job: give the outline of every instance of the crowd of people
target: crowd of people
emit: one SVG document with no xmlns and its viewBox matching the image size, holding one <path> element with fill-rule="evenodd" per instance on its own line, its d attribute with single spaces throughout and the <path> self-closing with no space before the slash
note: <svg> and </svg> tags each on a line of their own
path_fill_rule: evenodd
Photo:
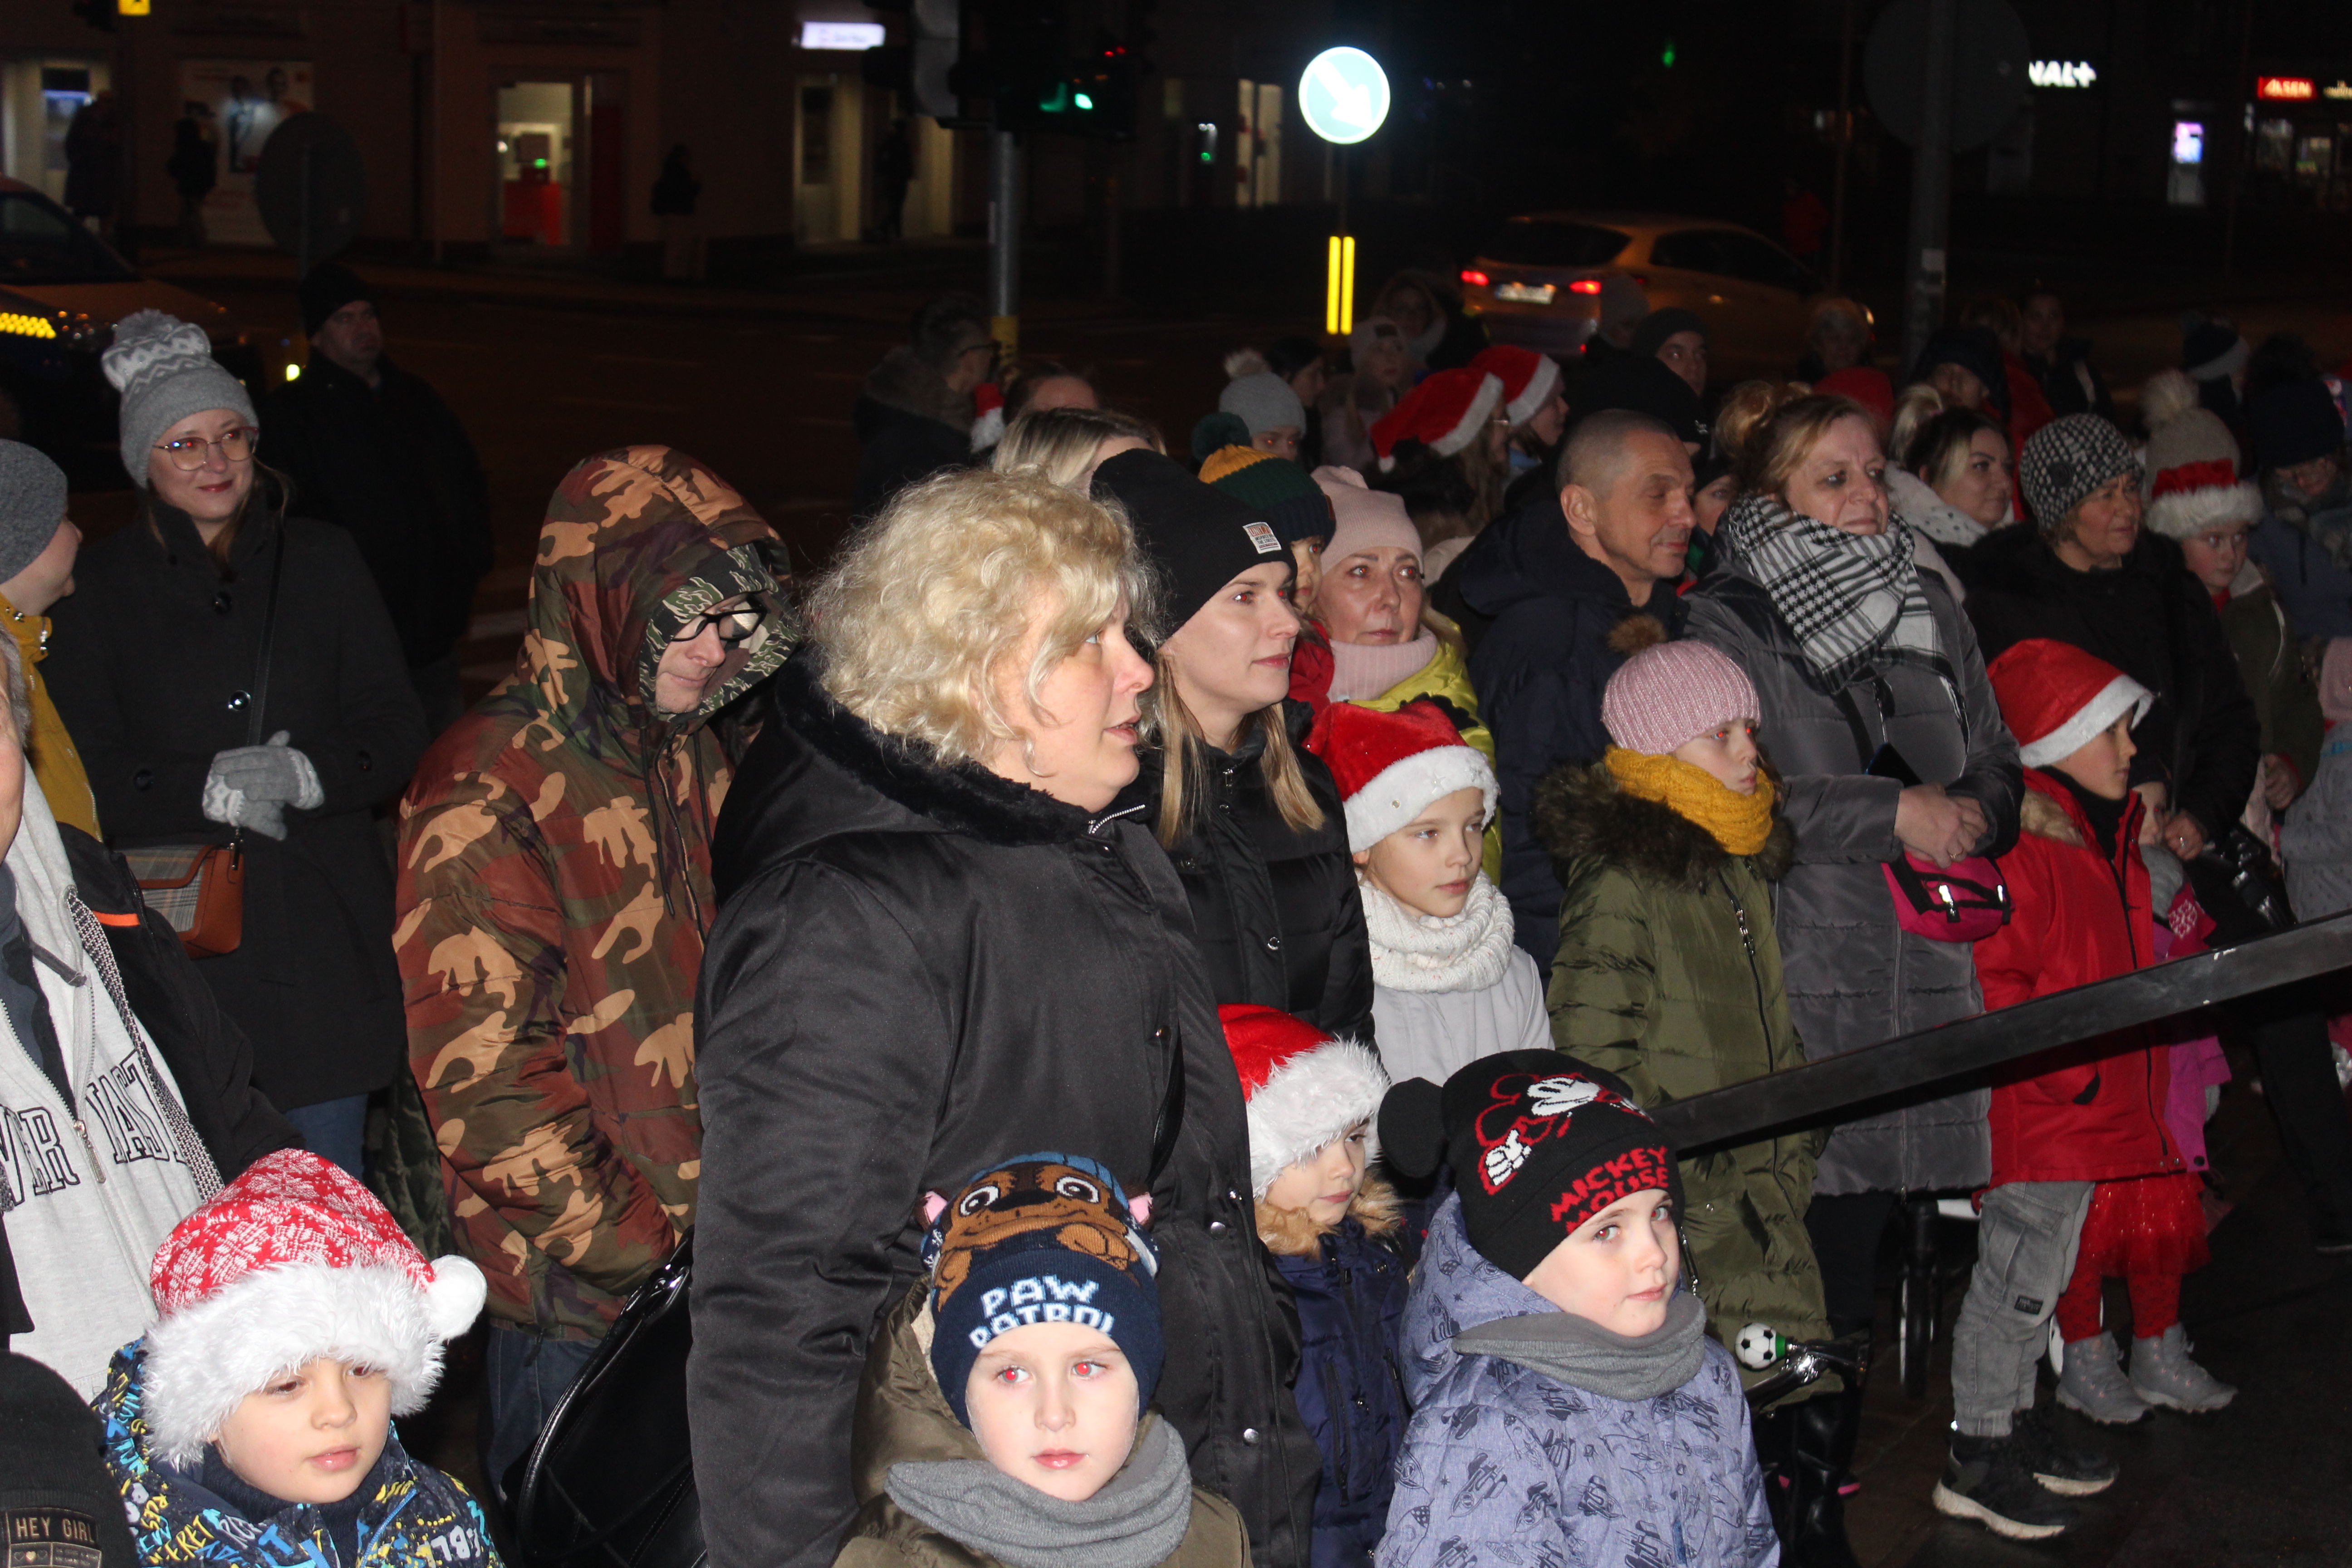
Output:
<svg viewBox="0 0 2352 1568">
<path fill-rule="evenodd" d="M 636 1292 L 692 1240 L 691 1453 L 716 1568 L 1243 1568 L 1666 1562 L 1842 1568 L 1883 1240 L 1900 1210 L 1971 1196 L 1980 1243 L 1952 1338 L 1953 1436 L 1934 1506 L 2017 1540 L 2060 1534 L 2118 1469 L 2057 1407 L 2110 1425 L 2228 1405 L 2179 1321 L 2181 1280 L 2208 1259 L 2208 1121 L 2242 1040 L 2325 1252 L 2352 1252 L 2352 1145 L 2324 979 L 2032 1059 L 1975 1088 L 1680 1156 L 1648 1112 L 1685 1099 L 2351 906 L 2352 531 L 2345 385 L 2299 344 L 2197 317 L 2129 428 L 2053 293 L 1978 303 L 1891 378 L 1859 304 L 1823 300 L 1786 380 L 1713 384 L 1706 322 L 1612 278 L 1578 356 L 1489 344 L 1437 279 L 1399 274 L 1342 346 L 1303 335 L 1231 352 L 1218 404 L 1176 446 L 1064 363 L 1004 365 L 976 300 L 926 304 L 858 398 L 857 527 L 819 578 L 795 583 L 774 530 L 709 467 L 653 444 L 584 458 L 548 502 L 514 673 L 467 711 L 451 655 L 488 552 L 481 466 L 433 389 L 392 364 L 369 286 L 331 264 L 302 285 L 310 366 L 259 407 L 184 321 L 134 315 L 105 353 L 138 519 L 81 555 L 61 472 L 32 448 L 0 442 L 0 1331 L 11 1336 L 0 1465 L 38 1466 L 55 1534 L 118 1564 L 486 1563 L 520 1468 Z M 430 1400 L 447 1343 L 483 1319 L 482 1500 L 410 1455 L 393 1423 Z M 1789 1345 L 1829 1345 L 1855 1371 L 1791 1383 Z"/>
</svg>

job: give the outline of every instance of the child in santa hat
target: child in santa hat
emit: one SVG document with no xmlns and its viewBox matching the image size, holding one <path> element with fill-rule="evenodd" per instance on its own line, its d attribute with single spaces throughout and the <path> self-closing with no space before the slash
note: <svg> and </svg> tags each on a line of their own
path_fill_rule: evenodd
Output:
<svg viewBox="0 0 2352 1568">
<path fill-rule="evenodd" d="M 2059 1401 L 2106 1422 L 2137 1419 L 2152 1397 L 2189 1409 L 2218 1409 L 2231 1394 L 2188 1358 L 2177 1315 L 2179 1275 L 2205 1260 L 2204 1226 L 2194 1177 L 2163 1113 L 2169 1089 L 2169 1048 L 2147 1031 L 2127 1031 L 2097 1056 L 2071 1055 L 2044 1072 L 1996 1085 L 1990 1102 L 1991 1187 L 1981 1197 L 1978 1261 L 1955 1329 L 1952 1370 L 1956 1414 L 1948 1466 L 1933 1496 L 1941 1512 L 1978 1520 L 2013 1540 L 2054 1536 L 2076 1519 L 2063 1498 L 2104 1491 L 2118 1473 L 2112 1458 L 2063 1439 L 2036 1405 L 2036 1368 L 2054 1314 L 2066 1341 Z M 2052 639 L 2017 642 L 1988 668 L 1994 692 L 2026 765 L 2021 839 L 2001 865 L 2015 909 L 2010 923 L 1975 945 L 1976 968 L 1989 1011 L 2111 977 L 2154 962 L 2149 878 L 2137 846 L 2143 805 L 2128 785 L 2133 726 L 2154 700 L 2146 688 L 2092 654 Z M 2127 1385 L 2098 1313 L 2098 1277 L 2112 1270 L 2130 1279 L 2137 1338 Z"/>
<path fill-rule="evenodd" d="M 1654 644 L 1625 661 L 1605 685 L 1601 713 L 1612 743 L 1600 764 L 1559 768 L 1538 790 L 1535 830 L 1560 867 L 1565 890 L 1549 993 L 1551 1040 L 1562 1051 L 1621 1076 L 1642 1105 L 1654 1107 L 1803 1064 L 1805 1053 L 1790 1013 L 1773 914 L 1773 887 L 1793 859 L 1794 837 L 1757 747 L 1758 693 L 1740 666 L 1707 644 L 1686 641 Z M 1685 1160 L 1682 1230 L 1716 1339 L 1729 1345 L 1749 1321 L 1762 1321 L 1793 1341 L 1826 1339 L 1832 1331 L 1819 1268 L 1806 1225 L 1822 1135 L 1808 1130 Z M 1792 1553 L 1806 1561 L 1850 1561 L 1841 1497 L 1859 1427 L 1860 1391 L 1828 1377 L 1796 1391 L 1757 1420 L 1764 1460 L 1787 1480 L 1782 1516 Z M 1743 1373 L 1751 1386 L 1769 1373 Z"/>
<path fill-rule="evenodd" d="M 1416 699 L 1390 713 L 1343 701 L 1327 706 L 1310 731 L 1307 745 L 1328 765 L 1344 799 L 1349 841 L 1366 917 L 1374 972 L 1374 1023 L 1381 1057 L 1391 1078 L 1441 1080 L 1465 1063 L 1496 1051 L 1549 1045 L 1540 978 L 1531 959 L 1516 947 L 1511 907 L 1482 868 L 1483 837 L 1496 807 L 1497 785 L 1492 766 L 1435 700 Z"/>
<path fill-rule="evenodd" d="M 440 1376 L 444 1342 L 464 1331 L 481 1310 L 486 1286 L 478 1267 L 454 1255 L 427 1262 L 374 1196 L 326 1160 L 291 1149 L 264 1158 L 177 1226 L 153 1257 L 149 1279 L 162 1317 L 145 1336 L 115 1353 L 96 1407 L 104 1423 L 108 1462 L 144 1564 L 205 1563 L 225 1568 L 449 1568 L 499 1563 L 480 1508 L 456 1480 L 408 1456 L 392 1427 L 392 1417 L 423 1409 Z"/>
<path fill-rule="evenodd" d="M 1469 1064 L 1444 1083 L 1400 1082 L 1383 1103 L 1379 1130 L 1387 1157 L 1410 1176 L 1450 1163 L 1455 1188 L 1434 1213 L 1406 1306 L 1401 1359 L 1412 1410 L 1380 1559 L 1382 1568 L 1475 1568 L 1522 1563 L 1581 1568 L 1667 1563 L 1757 1568 L 1781 1561 L 1732 1354 L 1706 1336 L 1706 1308 L 1684 1284 L 1675 1220 L 1683 1206 L 1674 1151 L 1617 1077 L 1546 1049 L 1506 1053 Z"/>
<path fill-rule="evenodd" d="M 1292 1015 L 1259 1005 L 1224 1005 L 1218 1010 L 1246 1100 L 1257 1229 L 1294 1295 L 1303 1334 L 1296 1400 L 1324 1456 L 1324 1474 L 1315 1506 L 1310 1559 L 1313 1568 L 1365 1568 L 1385 1529 L 1393 1468 L 1406 1418 L 1394 1357 L 1407 1281 L 1397 1194 L 1368 1167 L 1378 1152 L 1374 1124 L 1389 1080 L 1378 1056 L 1368 1047 L 1334 1038 Z"/>
</svg>

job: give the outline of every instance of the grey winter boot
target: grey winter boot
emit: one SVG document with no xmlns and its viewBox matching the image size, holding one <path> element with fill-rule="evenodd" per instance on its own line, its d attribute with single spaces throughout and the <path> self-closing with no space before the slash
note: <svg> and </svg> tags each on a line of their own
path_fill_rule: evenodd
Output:
<svg viewBox="0 0 2352 1568">
<path fill-rule="evenodd" d="M 2196 1414 L 2217 1411 L 2230 1405 L 2238 1390 L 2215 1379 L 2189 1357 L 2183 1326 L 2177 1321 L 2158 1339 L 2135 1339 L 2131 1357 L 2129 1381 L 2132 1387 L 2145 1402 Z"/>
<path fill-rule="evenodd" d="M 2092 1337 L 2066 1342 L 2057 1399 L 2058 1403 L 2105 1425 L 2128 1425 L 2147 1415 L 2150 1405 L 2136 1392 L 2118 1363 L 2117 1350 L 2110 1334 L 2103 1331 Z"/>
</svg>

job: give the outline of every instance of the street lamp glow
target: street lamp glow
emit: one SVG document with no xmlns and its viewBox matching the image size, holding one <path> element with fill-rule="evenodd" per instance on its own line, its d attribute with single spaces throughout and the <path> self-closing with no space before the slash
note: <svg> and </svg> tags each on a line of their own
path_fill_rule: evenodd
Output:
<svg viewBox="0 0 2352 1568">
<path fill-rule="evenodd" d="M 1349 46 L 1325 49 L 1309 63 L 1302 76 L 1298 92 L 1300 110 L 1310 130 L 1325 141 L 1344 146 L 1362 142 L 1373 134 L 1384 121 L 1391 103 L 1390 84 L 1379 63 L 1365 51 Z"/>
</svg>

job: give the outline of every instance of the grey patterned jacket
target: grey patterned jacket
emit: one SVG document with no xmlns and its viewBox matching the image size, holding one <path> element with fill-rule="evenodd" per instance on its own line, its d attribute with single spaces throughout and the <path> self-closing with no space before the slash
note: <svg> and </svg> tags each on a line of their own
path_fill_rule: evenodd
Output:
<svg viewBox="0 0 2352 1568">
<path fill-rule="evenodd" d="M 1456 1352 L 1454 1336 L 1483 1322 L 1557 1310 L 1473 1250 L 1465 1234 L 1458 1199 L 1449 1197 L 1433 1217 L 1406 1310 L 1401 1350 L 1407 1392 L 1413 1406 L 1378 1568 L 1773 1568 L 1780 1560 L 1734 1363 L 1723 1347 L 1708 1341 L 1701 1370 L 1678 1390 L 1633 1404 L 1573 1388 L 1509 1360 Z"/>
</svg>

